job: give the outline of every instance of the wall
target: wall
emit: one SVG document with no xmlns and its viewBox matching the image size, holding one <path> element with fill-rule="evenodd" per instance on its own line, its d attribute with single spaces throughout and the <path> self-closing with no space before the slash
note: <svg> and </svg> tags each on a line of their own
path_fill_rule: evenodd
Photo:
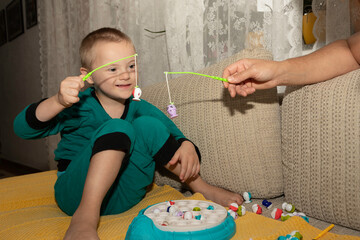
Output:
<svg viewBox="0 0 360 240">
<path fill-rule="evenodd" d="M 39 41 L 39 32 L 38 25 L 26 30 L 25 15 L 24 13 L 24 33 L 12 41 L 0 46 L 0 102 L 1 106 L 0 121 L 0 153 L 2 158 L 41 170 L 48 170 L 47 152 L 44 139 L 36 140 L 25 140 L 21 139 L 14 134 L 13 127 L 13 121 L 16 115 L 25 107 L 29 104 L 41 99 L 40 66 Z M 0 0 L 0 10 L 5 9 L 7 4 L 12 0 Z M 25 3 L 23 0 L 23 11 L 25 14 Z"/>
</svg>

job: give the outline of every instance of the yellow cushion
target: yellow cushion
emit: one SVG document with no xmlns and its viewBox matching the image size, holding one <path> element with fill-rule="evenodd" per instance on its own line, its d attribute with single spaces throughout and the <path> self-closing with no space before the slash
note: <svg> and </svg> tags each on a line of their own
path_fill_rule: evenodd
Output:
<svg viewBox="0 0 360 240">
<path fill-rule="evenodd" d="M 0 239 L 25 239 L 29 240 L 34 239 L 62 239 L 70 222 L 71 218 L 62 212 L 57 206 L 54 197 L 53 186 L 56 179 L 56 170 L 46 172 L 4 179 L 0 180 Z M 284 222 L 278 221 L 251 213 L 247 213 L 246 215 L 236 220 L 237 228 L 237 232 L 233 239 L 275 239 L 279 236 L 288 234 L 294 230 L 299 230 L 303 235 L 306 240 L 319 234 L 320 230 L 313 227 L 299 217 L 294 217 Z M 195 194 L 189 198 L 185 198 L 181 193 L 168 186 L 159 187 L 154 184 L 152 188 L 143 200 L 136 206 L 128 211 L 121 214 L 101 217 L 98 232 L 101 239 L 124 239 L 126 234 L 127 229 L 133 219 L 141 209 L 156 203 L 174 199 L 189 199 L 205 200 L 201 194 Z M 321 240 L 332 239 L 339 239 L 345 240 L 360 239 L 356 237 L 336 235 L 328 232 Z"/>
</svg>

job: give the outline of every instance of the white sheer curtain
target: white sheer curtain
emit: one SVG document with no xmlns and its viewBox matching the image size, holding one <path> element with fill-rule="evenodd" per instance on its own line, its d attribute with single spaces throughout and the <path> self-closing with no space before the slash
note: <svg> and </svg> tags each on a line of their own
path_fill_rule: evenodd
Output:
<svg viewBox="0 0 360 240">
<path fill-rule="evenodd" d="M 41 72 L 42 90 L 44 98 L 50 96 L 56 93 L 58 89 L 59 83 L 62 80 L 70 74 L 74 75 L 79 73 L 80 64 L 78 56 L 78 51 L 81 39 L 89 30 L 88 24 L 89 18 L 89 8 L 88 1 L 81 1 L 64 0 L 60 1 L 52 0 L 39 0 L 39 16 L 40 42 Z"/>
<path fill-rule="evenodd" d="M 81 39 L 90 31 L 106 26 L 119 28 L 132 38 L 139 54 L 139 76 L 141 85 L 145 86 L 164 80 L 163 72 L 169 70 L 184 71 L 195 71 L 216 62 L 245 48 L 263 47 L 274 53 L 274 58 L 278 60 L 301 55 L 301 30 L 302 0 L 278 0 L 274 1 L 262 0 L 255 1 L 237 0 L 150 0 L 146 1 L 134 0 L 108 0 L 100 1 L 92 0 L 70 1 L 40 0 L 40 25 L 41 49 L 44 96 L 49 96 L 56 92 L 59 82 L 67 76 L 73 74 L 78 74 L 79 65 L 78 50 Z M 145 29 L 156 31 L 167 30 L 162 33 L 149 33 Z"/>
<path fill-rule="evenodd" d="M 61 81 L 68 76 L 73 75 L 78 75 L 80 66 L 78 50 L 80 45 L 80 41 L 89 30 L 88 24 L 89 20 L 89 6 L 88 1 L 81 1 L 64 0 L 60 1 L 54 0 L 38 0 L 39 12 L 40 58 L 41 81 L 43 97 L 49 97 L 53 95 L 57 92 Z M 53 152 L 56 147 L 59 140 L 59 136 L 53 136 L 46 139 L 49 156 L 49 167 L 53 170 L 55 167 L 54 156 Z"/>
<path fill-rule="evenodd" d="M 39 0 L 39 17 L 41 56 L 41 79 L 43 87 L 43 97 L 49 97 L 58 91 L 59 83 L 67 76 L 79 74 L 80 63 L 78 53 L 79 46 L 82 38 L 90 31 L 103 27 L 116 27 L 128 34 L 133 40 L 139 56 L 139 87 L 165 81 L 163 71 L 197 71 L 204 67 L 216 62 L 245 48 L 263 47 L 272 52 L 275 60 L 280 60 L 301 55 L 302 47 L 301 27 L 302 9 L 302 0 L 259 0 L 255 1 L 235 0 L 151 0 L 144 1 L 136 0 L 81 0 L 77 1 L 67 0 Z M 55 168 L 53 158 L 53 152 L 59 139 L 49 138 L 49 160 L 51 168 Z M 161 33 L 150 33 L 146 29 Z"/>
<path fill-rule="evenodd" d="M 352 33 L 360 31 L 360 0 L 313 0 L 312 4 L 312 8 L 314 13 L 317 17 L 314 27 L 313 32 L 314 35 L 317 40 L 313 46 L 311 50 L 315 50 L 324 46 L 336 40 L 348 38 Z"/>
<path fill-rule="evenodd" d="M 204 67 L 217 62 L 224 58 L 234 54 L 245 48 L 262 47 L 273 53 L 274 60 L 281 60 L 302 55 L 302 24 L 303 4 L 303 0 L 259 0 L 255 1 L 237 0 L 211 0 L 197 1 L 185 0 L 181 1 L 175 0 L 166 0 L 165 19 L 167 44 L 170 67 L 169 71 L 196 71 Z M 284 92 L 284 87 L 277 87 L 280 93 Z"/>
<path fill-rule="evenodd" d="M 165 16 L 166 34 L 170 66 L 170 70 L 175 71 L 195 71 L 216 62 L 237 52 L 245 48 L 263 47 L 273 53 L 276 60 L 302 55 L 302 40 L 301 36 L 302 28 L 301 24 L 302 10 L 302 1 L 297 0 L 291 1 L 287 0 L 265 1 L 227 0 L 211 0 L 197 1 L 185 0 L 181 1 L 175 0 L 168 0 L 166 3 Z"/>
</svg>

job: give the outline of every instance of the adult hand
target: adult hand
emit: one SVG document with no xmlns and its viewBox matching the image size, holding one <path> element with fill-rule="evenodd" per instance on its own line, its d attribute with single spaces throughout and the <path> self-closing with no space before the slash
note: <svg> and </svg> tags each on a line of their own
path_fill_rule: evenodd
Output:
<svg viewBox="0 0 360 240">
<path fill-rule="evenodd" d="M 232 98 L 237 94 L 245 97 L 249 94 L 253 93 L 258 89 L 266 89 L 276 87 L 279 83 L 279 78 L 280 72 L 281 62 L 277 62 L 273 61 L 257 59 L 242 59 L 225 68 L 223 74 L 223 78 L 229 79 L 229 82 L 224 82 L 224 87 L 227 88 Z"/>
</svg>

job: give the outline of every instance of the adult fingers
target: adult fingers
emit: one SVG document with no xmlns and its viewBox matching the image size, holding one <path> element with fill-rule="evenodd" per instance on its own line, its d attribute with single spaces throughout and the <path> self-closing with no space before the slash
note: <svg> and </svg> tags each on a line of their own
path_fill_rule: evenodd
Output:
<svg viewBox="0 0 360 240">
<path fill-rule="evenodd" d="M 230 94 L 230 95 L 232 98 L 236 96 L 236 85 L 232 84 L 230 84 L 228 88 L 228 90 Z"/>
<path fill-rule="evenodd" d="M 246 69 L 244 71 L 238 72 L 232 75 L 227 78 L 229 82 L 234 84 L 238 84 L 242 82 L 247 80 L 252 79 L 255 77 L 256 71 L 255 73 L 254 68 L 250 68 Z"/>
<path fill-rule="evenodd" d="M 247 96 L 247 93 L 245 89 L 243 88 L 245 88 L 244 85 L 236 85 L 235 89 L 237 94 L 242 96 L 245 97 Z"/>
<path fill-rule="evenodd" d="M 244 84 L 236 85 L 236 92 L 237 94 L 242 96 L 245 97 L 250 94 L 254 93 L 255 92 L 255 88 L 253 87 L 251 82 L 248 82 Z"/>
<path fill-rule="evenodd" d="M 230 76 L 238 72 L 244 71 L 247 67 L 248 68 L 249 61 L 247 59 L 243 59 L 241 60 L 240 60 L 227 66 L 224 70 L 223 72 L 223 76 L 222 77 L 227 79 Z"/>
</svg>

